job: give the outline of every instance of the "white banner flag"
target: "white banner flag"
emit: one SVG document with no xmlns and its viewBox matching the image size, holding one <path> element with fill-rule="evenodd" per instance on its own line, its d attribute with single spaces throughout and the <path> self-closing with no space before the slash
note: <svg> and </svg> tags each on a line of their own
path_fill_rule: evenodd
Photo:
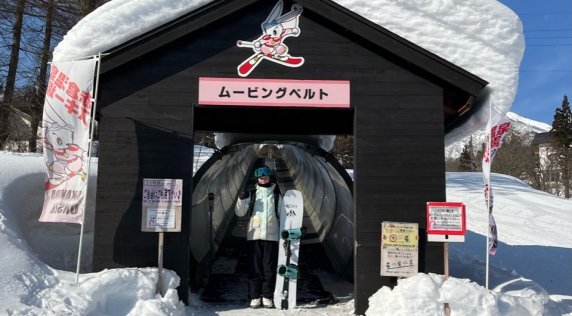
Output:
<svg viewBox="0 0 572 316">
<path fill-rule="evenodd" d="M 494 202 L 490 176 L 492 162 L 499 148 L 501 147 L 503 139 L 510 129 L 511 123 L 505 116 L 493 125 L 490 121 L 487 125 L 487 142 L 483 156 L 482 167 L 483 171 L 484 195 L 487 208 L 489 212 L 489 235 L 491 238 L 489 241 L 489 254 L 495 255 L 498 243 L 496 223 L 492 214 Z"/>
<path fill-rule="evenodd" d="M 490 255 L 495 255 L 498 247 L 498 238 L 496 222 L 495 221 L 492 213 L 490 213 L 489 216 L 489 237 L 490 235 L 488 246 L 488 250 Z"/>
<path fill-rule="evenodd" d="M 88 176 L 86 168 L 87 164 L 93 88 L 96 58 L 82 61 L 52 63 L 49 81 L 44 104 L 43 120 L 44 142 L 44 158 L 46 165 L 46 174 L 44 204 L 41 216 L 39 220 L 43 222 L 56 222 L 81 223 L 85 205 L 85 198 Z"/>
</svg>

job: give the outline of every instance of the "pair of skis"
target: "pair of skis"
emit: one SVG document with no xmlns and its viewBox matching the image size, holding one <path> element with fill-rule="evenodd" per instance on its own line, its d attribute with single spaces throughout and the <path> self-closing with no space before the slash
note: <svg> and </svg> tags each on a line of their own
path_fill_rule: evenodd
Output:
<svg viewBox="0 0 572 316">
<path fill-rule="evenodd" d="M 258 52 L 248 58 L 237 67 L 238 72 L 239 76 L 244 77 L 248 76 L 260 63 L 264 59 L 286 66 L 291 67 L 297 67 L 302 65 L 304 61 L 304 57 L 291 57 L 290 55 L 286 54 L 280 56 L 276 55 L 268 55 Z M 252 42 L 238 41 L 237 44 L 238 47 L 253 47 L 254 45 Z"/>
<path fill-rule="evenodd" d="M 301 229 L 303 218 L 303 200 L 301 192 L 297 190 L 288 190 L 284 195 L 280 218 L 280 234 L 277 276 L 274 297 L 274 304 L 277 309 L 293 309 L 296 305 L 297 280 L 298 276 L 298 265 L 300 242 L 303 233 Z"/>
</svg>

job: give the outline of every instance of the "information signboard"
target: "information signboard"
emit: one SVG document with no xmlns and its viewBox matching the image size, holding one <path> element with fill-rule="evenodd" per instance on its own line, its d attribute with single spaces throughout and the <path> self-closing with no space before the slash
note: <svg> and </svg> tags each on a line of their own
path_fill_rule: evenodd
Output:
<svg viewBox="0 0 572 316">
<path fill-rule="evenodd" d="M 458 202 L 427 202 L 427 231 L 428 241 L 437 242 L 464 242 L 466 230 L 466 217 L 465 204 Z"/>
<path fill-rule="evenodd" d="M 182 179 L 149 179 L 145 178 L 143 186 L 142 211 L 142 231 L 147 232 L 181 232 L 182 195 Z"/>
<path fill-rule="evenodd" d="M 418 231 L 418 223 L 387 222 L 382 222 L 381 255 L 381 276 L 406 277 L 416 274 L 419 266 L 418 261 L 418 242 L 419 238 Z"/>
</svg>

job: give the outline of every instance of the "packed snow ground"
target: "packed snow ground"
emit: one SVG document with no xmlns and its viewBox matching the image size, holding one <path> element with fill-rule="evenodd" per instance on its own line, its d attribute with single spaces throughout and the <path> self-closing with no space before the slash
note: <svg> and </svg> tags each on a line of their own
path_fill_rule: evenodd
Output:
<svg viewBox="0 0 572 316">
<path fill-rule="evenodd" d="M 448 201 L 463 201 L 468 207 L 468 232 L 465 243 L 450 243 L 450 260 L 451 277 L 443 283 L 443 276 L 434 274 L 420 274 L 400 281 L 394 289 L 382 288 L 371 297 L 367 315 L 443 315 L 443 302 L 449 302 L 453 315 L 572 315 L 572 237 L 569 232 L 572 225 L 572 202 L 533 189 L 516 179 L 505 175 L 493 174 L 492 180 L 495 191 L 495 215 L 499 231 L 500 245 L 496 256 L 491 257 L 490 276 L 490 290 L 484 289 L 484 268 L 486 214 L 482 194 L 482 175 L 478 173 L 448 173 L 447 178 Z M 75 286 L 75 267 L 80 225 L 38 222 L 43 200 L 44 165 L 42 157 L 37 155 L 0 152 L 0 269 L 0 315 L 267 315 L 291 315 L 289 311 L 265 310 L 252 310 L 243 305 L 211 305 L 200 301 L 198 294 L 190 294 L 190 306 L 184 307 L 174 289 L 180 284 L 179 276 L 167 270 L 163 287 L 168 289 L 163 297 L 154 294 L 158 270 L 153 267 L 143 267 L 105 270 L 100 272 L 79 274 L 79 286 Z M 331 274 L 320 275 L 325 287 L 339 299 L 339 303 L 326 306 L 302 305 L 293 312 L 302 315 L 348 315 L 353 313 L 352 287 Z M 90 226 L 93 222 L 93 206 L 87 215 L 82 270 L 90 269 L 93 234 Z M 202 153 L 196 168 L 209 156 L 208 152 L 198 148 L 195 154 Z M 90 190 L 89 205 L 93 205 L 94 191 Z M 92 170 L 92 185 L 97 171 L 96 165 Z"/>
</svg>

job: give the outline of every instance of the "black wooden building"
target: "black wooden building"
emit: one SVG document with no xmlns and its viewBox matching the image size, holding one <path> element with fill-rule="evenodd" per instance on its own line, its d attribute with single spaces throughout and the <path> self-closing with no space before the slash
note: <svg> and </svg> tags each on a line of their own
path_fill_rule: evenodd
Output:
<svg viewBox="0 0 572 316">
<path fill-rule="evenodd" d="M 392 278 L 379 276 L 381 221 L 416 222 L 420 228 L 420 271 L 443 273 L 443 248 L 441 243 L 428 243 L 424 238 L 426 201 L 446 201 L 445 185 L 444 135 L 470 113 L 473 101 L 487 83 L 481 79 L 329 0 L 284 1 L 285 11 L 295 3 L 304 7 L 299 22 L 301 35 L 286 41 L 291 54 L 304 57 L 304 66 L 293 68 L 270 62 L 262 62 L 248 77 L 263 79 L 342 80 L 350 82 L 350 108 L 338 109 L 202 106 L 198 100 L 198 77 L 239 78 L 236 67 L 252 53 L 236 45 L 237 40 L 252 40 L 261 35 L 260 24 L 276 4 L 276 0 L 218 0 L 206 5 L 108 51 L 102 61 L 99 94 L 99 158 L 93 264 L 95 270 L 118 267 L 157 266 L 157 234 L 141 232 L 141 198 L 143 178 L 165 178 L 184 179 L 182 232 L 166 234 L 165 267 L 174 270 L 181 276 L 180 298 L 187 301 L 187 282 L 191 277 L 189 244 L 193 180 L 193 134 L 198 131 L 303 135 L 332 134 L 352 134 L 354 138 L 354 156 L 355 174 L 353 188 L 354 219 L 354 280 L 355 312 L 363 314 L 367 308 L 367 298 L 383 285 L 394 285 Z M 262 130 L 259 121 L 271 120 Z"/>
</svg>

